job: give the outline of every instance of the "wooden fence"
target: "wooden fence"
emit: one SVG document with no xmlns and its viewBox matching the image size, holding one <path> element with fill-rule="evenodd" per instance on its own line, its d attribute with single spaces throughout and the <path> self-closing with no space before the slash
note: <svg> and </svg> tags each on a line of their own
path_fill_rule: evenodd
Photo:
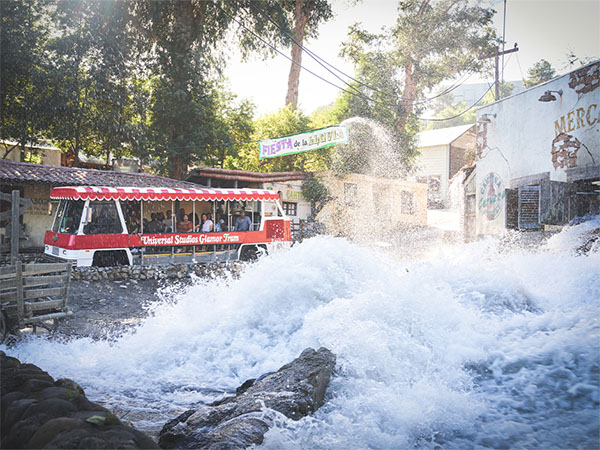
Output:
<svg viewBox="0 0 600 450">
<path fill-rule="evenodd" d="M 22 328 L 61 318 L 72 314 L 67 305 L 68 292 L 71 274 L 71 263 L 29 264 L 18 262 L 10 266 L 0 267 L 0 303 L 2 307 L 2 318 L 5 322 L 4 331 L 13 328 Z"/>
</svg>

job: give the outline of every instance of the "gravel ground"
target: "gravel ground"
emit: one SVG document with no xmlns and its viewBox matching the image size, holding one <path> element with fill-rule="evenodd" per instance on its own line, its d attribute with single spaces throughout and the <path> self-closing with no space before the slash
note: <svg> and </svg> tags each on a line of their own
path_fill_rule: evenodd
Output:
<svg viewBox="0 0 600 450">
<path fill-rule="evenodd" d="M 109 281 L 75 281 L 71 283 L 68 300 L 69 308 L 73 311 L 74 315 L 59 320 L 56 334 L 63 336 L 83 336 L 95 339 L 116 339 L 124 333 L 134 327 L 147 316 L 147 308 L 150 304 L 163 300 L 160 294 L 161 288 L 167 284 L 172 288 L 174 285 L 183 289 L 187 282 L 170 280 L 149 280 L 139 281 L 132 280 L 119 282 Z"/>
</svg>

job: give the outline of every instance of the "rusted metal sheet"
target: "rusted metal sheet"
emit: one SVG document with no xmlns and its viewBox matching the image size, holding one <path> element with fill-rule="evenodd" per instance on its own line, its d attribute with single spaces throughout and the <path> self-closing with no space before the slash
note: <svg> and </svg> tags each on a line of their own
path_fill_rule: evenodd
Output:
<svg viewBox="0 0 600 450">
<path fill-rule="evenodd" d="M 540 184 L 540 206 L 539 219 L 541 224 L 556 225 L 565 225 L 572 219 L 575 214 L 572 207 L 572 199 L 573 185 L 569 183 L 547 180 L 543 180 Z"/>
</svg>

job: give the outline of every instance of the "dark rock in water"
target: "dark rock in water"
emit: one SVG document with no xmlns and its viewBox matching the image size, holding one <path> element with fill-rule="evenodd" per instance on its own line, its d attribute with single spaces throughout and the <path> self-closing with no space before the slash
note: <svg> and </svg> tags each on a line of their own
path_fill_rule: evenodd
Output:
<svg viewBox="0 0 600 450">
<path fill-rule="evenodd" d="M 575 250 L 576 254 L 581 255 L 586 255 L 594 251 L 600 251 L 600 228 L 597 228 L 582 234 L 581 239 L 582 243 Z"/>
<path fill-rule="evenodd" d="M 157 449 L 157 445 L 145 434 L 122 424 L 119 419 L 103 407 L 88 400 L 82 388 L 72 380 L 62 379 L 56 381 L 48 374 L 33 364 L 24 364 L 0 351 L 0 391 L 1 397 L 0 448 L 58 448 L 71 449 L 80 448 L 93 449 L 108 448 Z"/>
<path fill-rule="evenodd" d="M 236 395 L 186 412 L 165 425 L 160 433 L 159 444 L 161 448 L 178 448 L 243 449 L 255 444 L 261 444 L 265 433 L 270 427 L 268 415 L 263 413 L 269 410 L 274 410 L 294 420 L 298 420 L 306 415 L 314 413 L 324 402 L 326 390 L 335 366 L 335 356 L 328 349 L 322 348 L 317 351 L 308 348 L 296 359 L 273 373 L 266 374 L 255 380 L 248 380 L 236 390 Z"/>
</svg>

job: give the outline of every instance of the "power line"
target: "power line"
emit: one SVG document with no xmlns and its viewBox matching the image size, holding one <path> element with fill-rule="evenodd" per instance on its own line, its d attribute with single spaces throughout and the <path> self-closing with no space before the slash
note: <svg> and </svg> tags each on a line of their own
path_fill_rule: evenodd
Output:
<svg viewBox="0 0 600 450">
<path fill-rule="evenodd" d="M 459 78 L 459 80 L 468 75 L 466 79 L 459 83 L 457 82 L 434 96 L 420 100 L 414 99 L 400 99 L 394 94 L 387 93 L 365 83 L 352 77 L 325 60 L 309 49 L 301 44 L 268 15 L 261 9 L 251 3 L 250 7 L 264 16 L 270 22 L 282 33 L 290 39 L 297 46 L 306 53 L 329 72 L 345 84 L 355 90 L 358 95 L 365 95 L 327 67 L 328 66 L 356 83 L 369 89 L 387 96 L 393 97 L 402 103 L 415 104 L 427 103 L 450 92 L 464 84 L 469 77 L 473 74 L 473 68 L 477 63 L 477 59 Z M 301 68 L 306 69 L 300 65 Z"/>
<path fill-rule="evenodd" d="M 450 117 L 446 118 L 424 118 L 418 117 L 416 118 L 424 121 L 439 122 L 449 120 L 459 117 L 463 115 L 478 105 L 485 96 L 491 90 L 494 85 L 490 84 L 488 88 L 480 98 L 473 104 L 471 106 L 460 113 Z"/>
<path fill-rule="evenodd" d="M 235 18 L 222 9 L 221 9 L 224 13 L 245 30 L 261 41 L 261 42 L 299 67 L 314 76 L 340 90 L 352 95 L 358 96 L 364 98 L 373 102 L 392 107 L 397 108 L 398 106 L 397 104 L 387 103 L 378 101 L 373 99 L 366 95 L 359 92 L 353 92 L 341 87 L 330 81 L 324 78 L 312 71 L 302 66 L 272 45 L 266 41 L 254 32 L 245 26 Z"/>
</svg>

